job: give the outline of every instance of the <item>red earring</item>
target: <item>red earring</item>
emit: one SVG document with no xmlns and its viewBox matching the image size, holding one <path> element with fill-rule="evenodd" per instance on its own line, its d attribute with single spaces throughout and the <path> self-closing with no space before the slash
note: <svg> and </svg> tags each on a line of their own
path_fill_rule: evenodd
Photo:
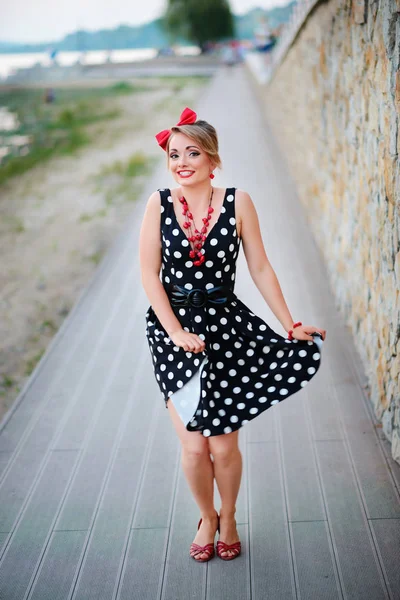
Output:
<svg viewBox="0 0 400 600">
<path fill-rule="evenodd" d="M 209 177 L 211 178 L 209 179 L 214 179 L 214 177 L 215 177 L 213 173 L 210 173 Z"/>
</svg>

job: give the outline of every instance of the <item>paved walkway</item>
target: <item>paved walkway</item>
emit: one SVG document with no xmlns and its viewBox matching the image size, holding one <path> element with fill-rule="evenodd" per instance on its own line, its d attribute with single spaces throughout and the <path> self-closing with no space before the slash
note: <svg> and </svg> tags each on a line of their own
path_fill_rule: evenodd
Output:
<svg viewBox="0 0 400 600">
<path fill-rule="evenodd" d="M 254 98 L 242 68 L 220 71 L 194 108 L 219 129 L 224 170 L 216 179 L 217 185 L 233 185 L 250 191 L 258 210 L 266 250 L 277 273 L 293 317 L 328 329 L 321 369 L 309 386 L 270 409 L 239 432 L 244 464 L 243 480 L 237 506 L 238 529 L 243 543 L 243 556 L 228 564 L 216 558 L 207 564 L 197 564 L 187 555 L 199 515 L 180 468 L 180 447 L 154 378 L 145 338 L 144 317 L 148 302 L 141 288 L 138 260 L 138 232 L 148 192 L 171 184 L 162 162 L 131 219 L 54 340 L 3 425 L 0 435 L 0 600 L 69 600 L 137 600 L 270 600 L 400 599 L 400 467 L 390 459 L 390 452 L 363 393 L 364 378 L 350 337 L 336 309 L 321 259 L 297 200 L 295 189 Z M 239 297 L 280 332 L 284 333 L 250 278 L 241 251 L 236 288 Z"/>
</svg>

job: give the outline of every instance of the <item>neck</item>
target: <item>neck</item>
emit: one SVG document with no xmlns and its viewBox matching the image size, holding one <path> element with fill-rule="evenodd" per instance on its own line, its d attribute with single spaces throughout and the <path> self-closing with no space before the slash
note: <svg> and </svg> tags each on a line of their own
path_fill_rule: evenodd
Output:
<svg viewBox="0 0 400 600">
<path fill-rule="evenodd" d="M 180 196 L 184 196 L 187 202 L 191 206 L 204 206 L 208 205 L 211 194 L 212 188 L 211 181 L 205 181 L 200 183 L 195 186 L 180 186 Z"/>
</svg>

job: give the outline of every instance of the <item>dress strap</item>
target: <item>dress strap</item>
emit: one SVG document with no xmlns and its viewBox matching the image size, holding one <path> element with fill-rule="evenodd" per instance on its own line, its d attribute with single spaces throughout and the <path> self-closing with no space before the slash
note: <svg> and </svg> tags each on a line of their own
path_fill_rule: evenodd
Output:
<svg viewBox="0 0 400 600">
<path fill-rule="evenodd" d="M 173 209 L 173 204 L 170 190 L 167 188 L 162 188 L 157 190 L 160 194 L 161 202 L 160 206 L 161 216 L 161 224 L 163 225 L 167 217 L 171 218 L 171 212 Z"/>
</svg>

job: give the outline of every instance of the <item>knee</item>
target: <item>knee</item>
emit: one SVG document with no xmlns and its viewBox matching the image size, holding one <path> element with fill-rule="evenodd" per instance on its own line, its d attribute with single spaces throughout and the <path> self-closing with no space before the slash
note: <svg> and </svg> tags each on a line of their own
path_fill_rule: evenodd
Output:
<svg viewBox="0 0 400 600">
<path fill-rule="evenodd" d="M 215 462 L 217 462 L 222 466 L 227 466 L 239 459 L 241 459 L 241 455 L 240 451 L 238 447 L 233 447 L 231 448 L 223 448 L 212 451 L 213 458 Z"/>
<path fill-rule="evenodd" d="M 209 457 L 209 449 L 207 444 L 199 444 L 195 445 L 182 445 L 182 460 L 193 463 L 203 462 L 205 458 Z"/>
</svg>

